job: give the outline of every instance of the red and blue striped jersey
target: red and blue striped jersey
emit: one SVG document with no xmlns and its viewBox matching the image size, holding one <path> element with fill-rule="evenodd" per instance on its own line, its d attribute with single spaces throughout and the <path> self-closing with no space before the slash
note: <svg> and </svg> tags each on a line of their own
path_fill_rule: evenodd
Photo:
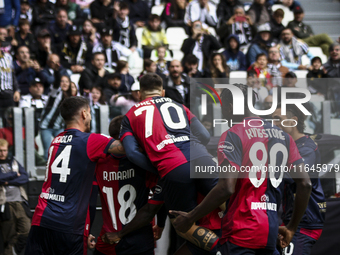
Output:
<svg viewBox="0 0 340 255">
<path fill-rule="evenodd" d="M 161 177 L 163 177 L 172 170 L 177 167 L 188 162 L 193 159 L 203 156 L 209 156 L 204 146 L 199 141 L 195 142 L 194 137 L 190 135 L 190 123 L 195 117 L 187 107 L 174 101 L 170 98 L 157 96 L 157 97 L 148 98 L 141 102 L 133 106 L 125 116 L 123 120 L 120 135 L 121 142 L 126 136 L 133 135 L 136 139 L 138 143 L 143 149 L 152 163 L 158 170 Z M 190 144 L 195 143 L 194 155 L 190 155 Z"/>
<path fill-rule="evenodd" d="M 101 236 L 107 232 L 118 232 L 134 218 L 138 210 L 144 206 L 148 201 L 150 190 L 156 185 L 158 177 L 133 164 L 124 156 L 120 157 L 112 155 L 98 161 L 96 171 L 96 177 L 100 192 L 101 202 L 102 206 L 103 224 L 102 229 L 97 241 L 96 249 L 103 254 L 116 254 L 125 255 L 134 254 L 148 250 L 154 246 L 154 241 L 152 227 L 151 223 L 144 227 L 131 233 L 123 238 L 118 244 L 114 245 L 106 244 L 101 240 Z"/>
<path fill-rule="evenodd" d="M 278 221 L 277 208 L 281 201 L 281 192 L 279 187 L 281 184 L 284 172 L 280 170 L 281 166 L 289 168 L 303 162 L 293 138 L 271 123 L 259 118 L 244 118 L 245 125 L 241 123 L 233 126 L 221 136 L 218 146 L 218 160 L 220 165 L 226 160 L 240 173 L 235 188 L 235 192 L 230 198 L 227 209 L 227 213 L 222 220 L 222 232 L 221 243 L 228 241 L 234 244 L 242 247 L 254 249 L 275 249 L 276 242 L 278 231 Z M 248 124 L 251 119 L 251 126 Z"/>
<path fill-rule="evenodd" d="M 107 157 L 107 151 L 114 139 L 98 134 L 91 134 L 82 132 L 76 129 L 67 129 L 55 137 L 50 146 L 45 179 L 35 212 L 32 221 L 32 225 L 40 226 L 62 232 L 83 235 L 87 214 L 94 175 L 96 163 L 99 159 Z"/>
</svg>

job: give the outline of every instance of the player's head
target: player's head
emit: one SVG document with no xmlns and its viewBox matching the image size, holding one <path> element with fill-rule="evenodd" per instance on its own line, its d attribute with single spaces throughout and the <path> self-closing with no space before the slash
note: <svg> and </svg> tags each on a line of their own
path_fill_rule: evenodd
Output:
<svg viewBox="0 0 340 255">
<path fill-rule="evenodd" d="M 143 75 L 141 79 L 140 80 L 140 88 L 141 100 L 143 100 L 149 97 L 154 96 L 164 96 L 165 94 L 164 90 L 163 89 L 163 83 L 162 78 L 158 75 L 154 73 L 149 73 L 144 75 Z"/>
<path fill-rule="evenodd" d="M 292 135 L 295 133 L 303 133 L 305 128 L 305 124 L 306 117 L 303 112 L 301 112 L 299 108 L 295 105 L 290 104 L 286 106 L 286 115 L 282 115 L 281 112 L 281 105 L 279 104 L 276 109 L 272 115 L 273 119 L 278 119 L 278 121 L 274 121 L 274 124 L 290 135 Z"/>
<path fill-rule="evenodd" d="M 0 160 L 6 160 L 8 155 L 8 144 L 7 140 L 3 139 L 0 139 Z"/>
<path fill-rule="evenodd" d="M 239 107 L 236 105 L 234 105 L 232 92 L 228 89 L 223 89 L 221 93 L 221 98 L 223 107 L 222 108 L 222 114 L 224 118 L 228 120 L 232 119 L 234 122 L 237 121 L 242 121 L 244 117 L 250 117 L 251 115 L 250 111 L 249 110 L 247 102 L 248 94 L 248 85 L 240 84 L 233 84 L 233 86 L 237 87 L 243 93 L 244 97 L 244 110 L 245 114 L 243 115 L 233 115 L 233 107 Z M 253 104 L 256 100 L 257 96 L 256 92 L 252 89 L 252 96 Z"/>
<path fill-rule="evenodd" d="M 118 138 L 119 140 L 119 135 L 120 131 L 121 123 L 123 119 L 124 115 L 119 115 L 112 119 L 109 126 L 109 132 L 110 136 L 117 140 Z"/>
<path fill-rule="evenodd" d="M 65 98 L 60 107 L 61 116 L 62 116 L 68 128 L 71 126 L 77 126 L 84 132 L 90 132 L 91 119 L 91 115 L 89 103 L 87 99 L 82 97 L 76 96 L 75 97 L 71 97 Z"/>
</svg>

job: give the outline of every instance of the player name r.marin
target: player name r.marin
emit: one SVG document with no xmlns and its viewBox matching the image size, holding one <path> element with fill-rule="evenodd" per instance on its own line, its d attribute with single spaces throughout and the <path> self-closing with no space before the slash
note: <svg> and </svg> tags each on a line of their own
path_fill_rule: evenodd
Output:
<svg viewBox="0 0 340 255">
<path fill-rule="evenodd" d="M 103 180 L 107 181 L 124 180 L 132 178 L 135 176 L 135 170 L 132 168 L 127 170 L 115 172 L 114 171 L 110 172 L 106 171 L 103 171 Z"/>
</svg>

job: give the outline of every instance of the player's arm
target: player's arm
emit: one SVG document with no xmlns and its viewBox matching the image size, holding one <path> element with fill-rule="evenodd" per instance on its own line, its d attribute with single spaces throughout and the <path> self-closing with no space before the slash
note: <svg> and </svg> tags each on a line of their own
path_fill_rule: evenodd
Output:
<svg viewBox="0 0 340 255">
<path fill-rule="evenodd" d="M 191 131 L 194 136 L 198 138 L 199 141 L 201 141 L 201 143 L 205 145 L 208 144 L 208 143 L 210 139 L 210 135 L 208 131 L 203 125 L 197 118 L 198 117 L 193 117 L 191 120 L 190 127 Z"/>
<path fill-rule="evenodd" d="M 279 236 L 281 248 L 284 248 L 288 246 L 295 233 L 302 218 L 308 205 L 310 194 L 311 194 L 312 186 L 308 173 L 304 169 L 304 163 L 299 163 L 301 164 L 296 165 L 294 169 L 290 173 L 292 177 L 296 184 L 296 193 L 293 210 L 292 216 L 290 221 L 287 226 L 283 226 L 279 228 L 280 238 Z"/>
<path fill-rule="evenodd" d="M 224 179 L 221 175 L 215 187 L 211 190 L 200 204 L 188 213 L 179 211 L 170 211 L 170 214 L 177 216 L 173 223 L 173 224 L 177 231 L 186 233 L 194 223 L 218 207 L 222 204 L 234 193 L 238 175 L 238 171 L 234 173 L 229 173 Z M 220 167 L 226 166 L 227 170 L 229 165 L 228 160 L 224 160 Z"/>
<path fill-rule="evenodd" d="M 119 140 L 115 140 L 110 146 L 108 150 L 108 153 L 117 154 L 124 154 L 126 153 L 124 148 L 122 144 Z"/>
<path fill-rule="evenodd" d="M 160 239 L 162 235 L 162 234 L 165 224 L 167 216 L 167 210 L 165 206 L 162 206 L 159 211 L 158 210 L 156 217 L 157 215 L 157 223 L 154 227 L 153 225 L 154 239 L 156 240 Z"/>
<path fill-rule="evenodd" d="M 151 172 L 158 175 L 158 173 L 157 169 L 153 166 L 151 162 L 147 157 L 146 155 L 141 152 L 137 141 L 134 136 L 130 135 L 127 136 L 123 138 L 123 145 L 125 149 L 127 158 L 133 163 L 141 167 L 147 171 Z"/>
</svg>

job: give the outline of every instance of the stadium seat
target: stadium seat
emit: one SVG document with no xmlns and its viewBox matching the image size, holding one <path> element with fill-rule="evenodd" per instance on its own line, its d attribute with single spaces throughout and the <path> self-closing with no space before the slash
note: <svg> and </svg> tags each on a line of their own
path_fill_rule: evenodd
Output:
<svg viewBox="0 0 340 255">
<path fill-rule="evenodd" d="M 152 50 L 150 58 L 153 61 L 157 61 L 158 59 L 157 50 L 155 49 L 153 50 Z M 165 59 L 167 61 L 171 61 L 172 59 L 171 55 L 169 50 L 167 50 L 165 56 L 164 60 Z"/>
<path fill-rule="evenodd" d="M 136 29 L 136 35 L 138 42 L 138 48 L 139 48 L 143 47 L 141 46 L 142 34 L 144 28 L 139 27 L 139 28 Z"/>
<path fill-rule="evenodd" d="M 297 82 L 296 87 L 303 88 L 307 88 L 307 81 L 306 76 L 308 72 L 307 70 L 297 70 L 293 72 L 296 74 L 298 82 L 297 80 Z"/>
<path fill-rule="evenodd" d="M 174 60 L 178 60 L 181 61 L 183 59 L 184 55 L 185 54 L 181 51 L 179 50 L 173 50 L 173 58 Z"/>
<path fill-rule="evenodd" d="M 216 37 L 216 32 L 214 28 L 212 27 L 208 27 L 208 31 L 212 36 Z"/>
<path fill-rule="evenodd" d="M 294 15 L 292 11 L 287 7 L 283 5 L 279 4 L 274 4 L 272 7 L 272 11 L 274 12 L 276 10 L 280 8 L 281 9 L 284 11 L 284 17 L 282 21 L 282 24 L 285 26 L 287 26 L 288 23 L 294 19 Z"/>
<path fill-rule="evenodd" d="M 322 64 L 326 63 L 327 61 L 327 56 L 323 53 L 321 48 L 319 47 L 309 47 L 309 51 L 313 56 L 317 56 L 321 58 L 322 62 Z"/>
<path fill-rule="evenodd" d="M 231 72 L 230 73 L 230 81 L 231 85 L 233 83 L 242 83 L 246 84 L 247 72 L 245 71 L 233 71 Z"/>
<path fill-rule="evenodd" d="M 81 75 L 79 74 L 72 74 L 70 78 L 72 82 L 74 82 L 78 88 L 78 86 L 79 80 Z"/>
<path fill-rule="evenodd" d="M 183 42 L 188 36 L 185 32 L 184 28 L 178 27 L 171 27 L 167 29 L 166 33 L 167 39 L 169 43 L 169 48 L 172 50 L 180 50 L 181 46 L 182 46 Z"/>
<path fill-rule="evenodd" d="M 164 9 L 164 6 L 163 5 L 159 5 L 157 6 L 153 6 L 151 10 L 152 15 L 153 14 L 156 14 L 160 16 L 161 16 L 162 13 Z"/>
</svg>

